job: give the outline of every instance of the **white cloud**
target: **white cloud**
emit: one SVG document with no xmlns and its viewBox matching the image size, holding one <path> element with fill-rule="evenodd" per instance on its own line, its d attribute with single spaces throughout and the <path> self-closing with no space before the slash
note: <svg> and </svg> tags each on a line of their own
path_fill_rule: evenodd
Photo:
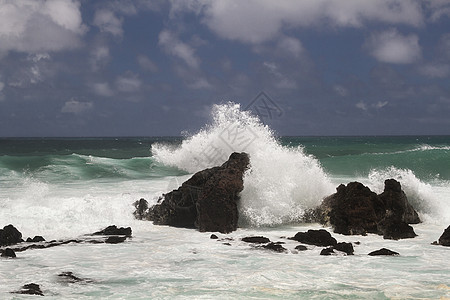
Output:
<svg viewBox="0 0 450 300">
<path fill-rule="evenodd" d="M 117 89 L 122 92 L 129 92 L 127 93 L 135 92 L 139 91 L 140 88 L 142 83 L 141 81 L 136 74 L 130 73 L 128 73 L 124 75 L 126 76 L 121 76 L 117 77 L 116 82 Z"/>
<path fill-rule="evenodd" d="M 373 34 L 366 42 L 364 46 L 371 55 L 379 61 L 388 63 L 403 64 L 407 64 L 415 62 L 421 58 L 421 49 L 418 36 L 414 34 L 407 35 L 403 35 L 395 29 L 391 29 L 383 32 Z"/>
<path fill-rule="evenodd" d="M 421 5 L 417 1 L 401 0 L 382 0 L 372 1 L 350 0 L 304 0 L 300 1 L 294 0 L 249 0 L 245 1 L 233 0 L 194 0 L 190 1 L 172 1 L 171 16 L 175 18 L 183 11 L 190 11 L 202 15 L 203 21 L 211 30 L 223 38 L 256 44 L 272 39 L 281 32 L 283 28 L 321 26 L 325 24 L 331 28 L 340 27 L 360 27 L 369 22 L 379 22 L 391 24 L 404 24 L 412 26 L 420 26 L 424 23 Z"/>
<path fill-rule="evenodd" d="M 146 56 L 144 55 L 140 55 L 137 57 L 137 61 L 140 67 L 145 70 L 152 72 L 157 72 L 158 70 L 158 68 L 156 64 Z"/>
<path fill-rule="evenodd" d="M 211 89 L 212 87 L 212 86 L 207 80 L 207 79 L 200 77 L 202 78 L 196 78 L 194 81 L 194 82 L 187 84 L 188 87 L 192 89 Z"/>
<path fill-rule="evenodd" d="M 96 11 L 94 18 L 93 24 L 98 27 L 100 31 L 109 33 L 115 36 L 123 37 L 123 30 L 122 26 L 123 20 L 119 18 L 110 10 L 105 9 L 101 9 L 101 10 Z"/>
<path fill-rule="evenodd" d="M 30 53 L 38 52 L 57 51 L 78 47 L 81 43 L 80 38 L 86 30 L 86 28 L 82 21 L 79 2 L 74 0 L 49 0 L 45 1 L 21 0 L 14 1 L 0 1 L 0 51 L 16 51 Z"/>
<path fill-rule="evenodd" d="M 360 109 L 366 111 L 368 110 L 367 104 L 365 102 L 361 101 L 357 103 L 356 104 L 355 106 Z"/>
<path fill-rule="evenodd" d="M 279 67 L 276 63 L 270 62 L 264 62 L 263 65 L 268 71 L 270 74 L 276 78 L 275 86 L 282 89 L 293 89 L 297 88 L 297 85 L 295 81 L 287 77 L 280 72 Z"/>
<path fill-rule="evenodd" d="M 90 54 L 90 61 L 91 67 L 93 71 L 97 71 L 106 65 L 109 61 L 111 57 L 110 56 L 110 52 L 108 47 L 104 45 L 100 45 L 93 48 Z"/>
<path fill-rule="evenodd" d="M 114 93 L 110 86 L 107 82 L 102 82 L 104 83 L 96 83 L 92 85 L 92 88 L 95 93 L 100 96 L 107 97 L 113 96 L 114 94 Z"/>
<path fill-rule="evenodd" d="M 419 72 L 423 75 L 433 78 L 444 78 L 450 75 L 450 65 L 446 64 L 430 63 L 424 65 L 419 68 Z"/>
<path fill-rule="evenodd" d="M 197 69 L 200 64 L 199 58 L 195 55 L 195 51 L 192 47 L 185 43 L 180 40 L 175 34 L 168 30 L 163 30 L 159 36 L 159 45 L 169 54 L 179 58 L 185 62 L 189 67 Z"/>
<path fill-rule="evenodd" d="M 277 47 L 279 52 L 283 53 L 297 59 L 301 58 L 302 54 L 304 53 L 304 49 L 301 43 L 298 39 L 290 37 L 283 37 L 278 43 Z"/>
<path fill-rule="evenodd" d="M 91 102 L 80 102 L 76 100 L 72 99 L 69 101 L 65 102 L 65 103 L 61 110 L 62 113 L 67 113 L 80 114 L 87 111 L 91 110 L 93 107 L 93 103 Z"/>
<path fill-rule="evenodd" d="M 375 104 L 374 105 L 375 108 L 379 109 L 387 105 L 388 103 L 388 101 L 380 101 Z"/>
<path fill-rule="evenodd" d="M 436 22 L 440 20 L 441 18 L 446 17 L 450 17 L 450 1 L 446 0 L 425 0 L 424 2 L 426 7 L 428 8 L 430 14 L 429 18 L 432 22 Z"/>
</svg>

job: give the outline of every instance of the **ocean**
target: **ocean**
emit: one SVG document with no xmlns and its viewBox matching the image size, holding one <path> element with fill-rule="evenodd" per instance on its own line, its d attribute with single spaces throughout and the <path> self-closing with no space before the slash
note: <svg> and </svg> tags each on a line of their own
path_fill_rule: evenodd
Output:
<svg viewBox="0 0 450 300">
<path fill-rule="evenodd" d="M 211 122 L 198 132 L 181 137 L 53 138 L 0 138 L 0 228 L 12 223 L 25 237 L 41 235 L 47 240 L 74 238 L 97 231 L 111 224 L 132 228 L 134 237 L 121 244 L 71 244 L 45 249 L 17 252 L 18 259 L 0 259 L 0 299 L 24 299 L 30 297 L 9 293 L 30 282 L 38 283 L 46 297 L 58 299 L 357 299 L 450 299 L 450 265 L 448 261 L 449 248 L 430 244 L 438 239 L 450 222 L 450 136 L 280 137 L 257 118 L 233 103 L 214 106 Z M 384 179 L 396 178 L 424 222 L 413 226 L 418 237 L 396 241 L 370 234 L 366 236 L 346 236 L 332 233 L 332 228 L 325 227 L 337 240 L 354 243 L 355 256 L 319 256 L 323 247 L 309 246 L 307 251 L 293 250 L 298 243 L 288 239 L 299 231 L 323 228 L 320 224 L 301 222 L 305 211 L 318 205 L 324 197 L 333 193 L 339 184 L 359 181 L 378 193 L 383 191 Z M 135 201 L 145 197 L 153 205 L 160 195 L 176 188 L 198 170 L 222 164 L 233 151 L 249 153 L 251 166 L 244 176 L 244 188 L 239 205 L 239 230 L 226 235 L 217 233 L 219 240 L 210 239 L 211 233 L 202 233 L 195 230 L 153 225 L 150 221 L 135 220 L 133 214 Z M 282 241 L 290 253 L 279 253 L 258 249 L 240 240 L 243 236 L 263 235 L 274 241 Z M 93 282 L 77 283 L 62 282 L 57 275 L 68 271 L 82 278 L 89 278 Z M 373 257 L 366 254 L 384 247 L 399 252 L 401 256 Z"/>
</svg>

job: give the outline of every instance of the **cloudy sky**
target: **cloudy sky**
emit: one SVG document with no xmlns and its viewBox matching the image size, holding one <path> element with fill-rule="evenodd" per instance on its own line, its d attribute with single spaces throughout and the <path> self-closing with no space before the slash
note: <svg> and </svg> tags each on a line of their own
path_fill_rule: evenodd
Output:
<svg viewBox="0 0 450 300">
<path fill-rule="evenodd" d="M 247 0 L 137 1 L 39 0 L 0 0 L 0 136 L 146 136 L 179 135 L 184 131 L 194 132 L 209 122 L 209 112 L 213 104 L 233 101 L 261 116 L 280 135 L 331 135 L 450 134 L 450 0 Z"/>
</svg>

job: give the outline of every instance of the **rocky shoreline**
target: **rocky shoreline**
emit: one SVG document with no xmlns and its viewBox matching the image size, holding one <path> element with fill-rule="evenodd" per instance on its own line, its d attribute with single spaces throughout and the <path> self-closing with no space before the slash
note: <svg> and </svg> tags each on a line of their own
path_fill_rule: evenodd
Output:
<svg viewBox="0 0 450 300">
<path fill-rule="evenodd" d="M 239 193 L 243 190 L 243 174 L 249 168 L 250 160 L 246 153 L 233 153 L 224 165 L 197 172 L 177 189 L 161 196 L 157 204 L 150 207 L 144 198 L 134 203 L 136 209 L 134 215 L 137 219 L 151 221 L 156 225 L 164 225 L 195 229 L 201 232 L 215 232 L 209 237 L 227 246 L 232 246 L 237 241 L 229 234 L 237 229 Z M 373 234 L 382 235 L 384 239 L 398 240 L 417 236 L 411 224 L 418 224 L 421 220 L 404 193 L 399 182 L 393 179 L 386 179 L 383 193 L 378 195 L 359 182 L 354 182 L 338 186 L 335 193 L 325 198 L 319 206 L 305 214 L 305 221 L 316 222 L 332 228 L 334 233 L 345 235 L 362 235 Z M 73 239 L 47 241 L 41 236 L 29 237 L 24 242 L 21 232 L 11 224 L 0 229 L 0 254 L 3 259 L 15 259 L 16 253 L 34 249 L 43 249 L 72 243 L 79 244 L 115 244 L 124 242 L 132 237 L 132 231 L 130 227 L 125 228 L 112 225 L 94 233 Z M 354 246 L 359 246 L 360 242 L 339 242 L 325 229 L 302 231 L 291 237 L 280 237 L 280 240 L 273 241 L 263 236 L 249 236 L 238 239 L 238 243 L 248 243 L 252 248 L 280 253 L 297 253 L 308 250 L 312 247 L 322 247 L 319 255 L 354 255 Z M 96 283 L 92 280 L 80 277 L 68 270 L 57 275 L 61 281 L 73 283 Z M 45 296 L 38 283 L 27 283 L 18 290 L 10 292 L 16 294 L 27 294 Z M 450 225 L 433 245 L 450 246 Z M 368 252 L 369 256 L 385 255 L 398 256 L 400 253 L 384 248 Z M 220 238 L 219 234 L 226 234 L 226 237 Z M 298 244 L 292 245 L 292 241 Z"/>
</svg>

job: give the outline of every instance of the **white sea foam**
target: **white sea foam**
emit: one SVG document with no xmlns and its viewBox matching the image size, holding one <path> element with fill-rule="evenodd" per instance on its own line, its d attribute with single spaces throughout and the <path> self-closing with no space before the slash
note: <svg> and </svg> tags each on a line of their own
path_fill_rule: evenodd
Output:
<svg viewBox="0 0 450 300">
<path fill-rule="evenodd" d="M 445 199 L 445 194 L 448 194 L 448 184 L 439 188 L 439 185 L 431 185 L 422 181 L 415 176 L 414 172 L 408 169 L 401 169 L 393 167 L 380 170 L 372 170 L 368 177 L 367 185 L 374 191 L 378 193 L 382 192 L 384 188 L 384 181 L 389 178 L 393 178 L 400 182 L 409 202 L 421 215 L 425 221 L 441 223 L 442 222 L 450 222 L 450 210 L 447 199 Z M 443 184 L 442 180 L 439 184 Z"/>
<path fill-rule="evenodd" d="M 331 184 L 317 159 L 305 154 L 302 147 L 290 148 L 282 146 L 276 139 L 271 129 L 247 111 L 241 111 L 239 104 L 230 103 L 215 106 L 212 113 L 213 122 L 194 135 L 188 138 L 178 147 L 156 144 L 152 146 L 152 152 L 156 160 L 168 165 L 172 165 L 190 172 L 195 172 L 205 168 L 220 165 L 227 159 L 232 152 L 247 152 L 250 156 L 251 167 L 246 173 L 244 179 L 244 189 L 241 194 L 240 212 L 242 225 L 259 226 L 269 226 L 296 221 L 300 219 L 306 209 L 311 208 L 319 204 L 323 197 L 333 192 L 334 188 Z"/>
</svg>

